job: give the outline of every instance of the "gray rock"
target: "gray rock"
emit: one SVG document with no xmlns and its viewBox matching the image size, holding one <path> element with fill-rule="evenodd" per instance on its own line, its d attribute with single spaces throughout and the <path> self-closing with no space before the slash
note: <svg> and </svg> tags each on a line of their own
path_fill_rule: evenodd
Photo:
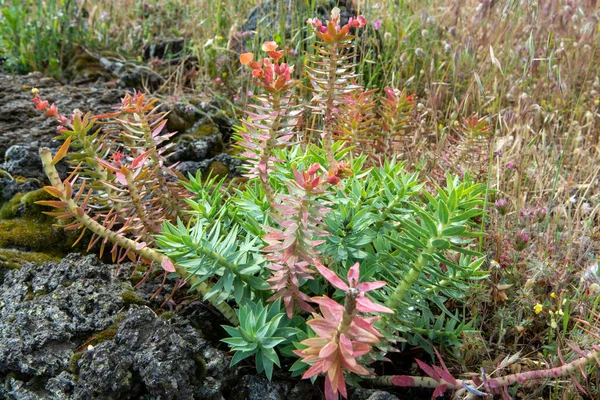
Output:
<svg viewBox="0 0 600 400">
<path fill-rule="evenodd" d="M 0 203 L 11 200 L 15 194 L 20 193 L 26 193 L 35 190 L 40 189 L 42 186 L 39 180 L 33 179 L 29 179 L 21 183 L 17 181 L 6 178 L 0 178 Z"/>
<path fill-rule="evenodd" d="M 8 148 L 5 154 L 5 161 L 0 167 L 5 171 L 13 176 L 18 176 L 27 178 L 31 178 L 39 180 L 45 180 L 46 178 L 42 163 L 39 154 L 39 149 L 40 145 L 36 142 L 29 145 L 14 145 Z M 55 165 L 60 176 L 64 178 L 67 174 L 67 165 L 64 160 Z M 51 146 L 54 155 L 58 149 L 57 142 L 52 143 L 47 143 L 46 146 Z"/>
<path fill-rule="evenodd" d="M 177 38 L 172 40 L 167 40 L 156 43 L 151 43 L 145 46 L 144 47 L 144 59 L 149 60 L 155 58 L 161 59 L 175 56 L 179 55 L 185 48 L 185 38 Z"/>
<path fill-rule="evenodd" d="M 40 266 L 31 264 L 7 273 L 0 288 L 0 337 L 4 338 L 0 343 L 0 376 L 12 372 L 33 376 L 56 376 L 69 367 L 69 363 L 81 335 L 102 331 L 111 325 L 116 314 L 123 306 L 121 284 L 112 276 L 110 268 L 99 263 L 95 256 L 84 257 L 77 255 L 70 255 L 60 263 L 45 263 Z"/>
<path fill-rule="evenodd" d="M 118 87 L 129 88 L 142 90 L 146 88 L 152 91 L 157 90 L 164 82 L 162 76 L 156 73 L 149 68 L 144 66 L 133 65 L 127 65 L 123 72 L 120 73 L 117 82 Z"/>
<path fill-rule="evenodd" d="M 349 400 L 399 400 L 397 396 L 385 391 L 374 389 L 370 389 L 356 388 L 351 390 L 349 394 Z"/>
<path fill-rule="evenodd" d="M 223 151 L 224 146 L 221 134 L 216 126 L 210 125 L 203 125 L 199 126 L 197 123 L 184 135 L 174 147 L 172 153 L 169 158 L 169 162 L 174 163 L 184 161 L 202 161 L 215 156 Z M 201 128 L 205 135 L 199 135 L 198 132 Z"/>
<path fill-rule="evenodd" d="M 36 148 L 24 145 L 13 145 L 5 152 L 5 161 L 2 167 L 4 170 L 14 176 L 20 176 L 30 178 L 43 179 L 45 176 L 40 158 Z"/>
<path fill-rule="evenodd" d="M 124 96 L 125 91 L 103 87 L 80 87 L 62 84 L 54 79 L 43 77 L 41 73 L 33 73 L 25 76 L 16 76 L 0 75 L 0 102 L 2 110 L 0 114 L 0 157 L 4 157 L 5 151 L 12 145 L 28 145 L 36 141 L 41 146 L 57 147 L 58 143 L 52 141 L 57 135 L 57 129 L 58 123 L 53 119 L 45 117 L 43 113 L 36 110 L 32 101 L 33 96 L 31 92 L 32 87 L 38 88 L 43 99 L 56 104 L 62 114 L 71 115 L 74 109 L 79 109 L 85 112 L 90 111 L 99 114 L 111 111 L 114 106 L 119 104 L 120 98 Z"/>
<path fill-rule="evenodd" d="M 240 383 L 235 387 L 231 400 L 282 400 L 286 399 L 293 386 L 293 383 L 287 382 L 286 383 L 280 382 L 268 381 L 265 377 L 259 376 L 246 375 L 240 379 Z"/>
</svg>

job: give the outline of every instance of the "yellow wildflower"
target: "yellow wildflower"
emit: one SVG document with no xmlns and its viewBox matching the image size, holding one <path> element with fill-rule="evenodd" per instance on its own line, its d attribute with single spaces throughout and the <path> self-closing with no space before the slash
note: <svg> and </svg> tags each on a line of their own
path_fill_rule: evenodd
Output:
<svg viewBox="0 0 600 400">
<path fill-rule="evenodd" d="M 533 308 L 534 312 L 537 314 L 539 314 L 543 309 L 543 305 L 539 303 L 537 303 Z"/>
<path fill-rule="evenodd" d="M 550 295 L 551 298 L 555 299 L 556 297 L 555 291 L 554 293 L 553 291 Z"/>
<path fill-rule="evenodd" d="M 34 87 L 34 88 L 31 89 L 31 93 L 36 94 L 40 91 L 38 89 Z"/>
</svg>

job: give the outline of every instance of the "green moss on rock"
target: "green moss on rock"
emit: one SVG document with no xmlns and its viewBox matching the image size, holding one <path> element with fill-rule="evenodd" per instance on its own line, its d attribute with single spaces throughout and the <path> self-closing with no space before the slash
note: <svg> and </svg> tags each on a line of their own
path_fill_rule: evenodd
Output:
<svg viewBox="0 0 600 400">
<path fill-rule="evenodd" d="M 146 301 L 138 296 L 133 290 L 127 290 L 123 292 L 122 291 L 121 297 L 123 301 L 126 305 L 145 305 Z"/>
<path fill-rule="evenodd" d="M 175 312 L 169 311 L 165 311 L 161 313 L 160 316 L 161 319 L 166 321 L 171 319 L 176 315 Z"/>
<path fill-rule="evenodd" d="M 43 189 L 36 190 L 26 193 L 18 193 L 9 201 L 4 204 L 0 210 L 0 220 L 5 219 L 13 219 L 19 216 L 30 219 L 34 219 L 42 221 L 51 221 L 52 218 L 42 213 L 45 211 L 52 211 L 51 207 L 36 204 L 37 201 L 55 199 Z"/>
<path fill-rule="evenodd" d="M 43 214 L 43 212 L 51 211 L 54 209 L 51 207 L 35 204 L 37 201 L 50 200 L 56 200 L 55 198 L 43 189 L 39 189 L 24 194 L 20 201 L 24 209 L 23 213 L 23 217 L 26 218 L 42 220 L 54 220 L 53 217 Z"/>
<path fill-rule="evenodd" d="M 206 378 L 207 370 L 206 363 L 204 359 L 200 356 L 196 355 L 194 360 L 196 369 L 195 374 L 198 381 L 201 382 Z"/>
<path fill-rule="evenodd" d="M 21 200 L 25 194 L 22 193 L 18 193 L 14 195 L 12 199 L 5 203 L 0 210 L 0 220 L 12 219 L 17 217 L 19 209 L 21 206 Z"/>
<path fill-rule="evenodd" d="M 58 254 L 69 250 L 73 240 L 60 229 L 46 223 L 30 219 L 19 218 L 19 219 L 6 220 L 0 221 L 0 248 L 11 248 L 51 254 Z"/>
<path fill-rule="evenodd" d="M 38 252 L 29 252 L 10 249 L 0 248 L 0 268 L 11 269 L 18 269 L 28 263 L 42 264 L 42 263 L 51 261 L 54 262 L 59 262 L 62 257 Z"/>
<path fill-rule="evenodd" d="M 209 166 L 208 168 L 209 176 L 221 178 L 226 177 L 229 175 L 229 168 L 221 162 L 219 161 L 213 161 Z"/>
</svg>

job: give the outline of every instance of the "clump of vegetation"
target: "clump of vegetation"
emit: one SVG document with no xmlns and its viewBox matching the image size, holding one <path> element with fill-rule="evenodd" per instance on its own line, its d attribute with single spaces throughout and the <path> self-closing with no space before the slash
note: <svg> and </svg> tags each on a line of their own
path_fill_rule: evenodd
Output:
<svg viewBox="0 0 600 400">
<path fill-rule="evenodd" d="M 598 273 L 591 266 L 578 283 L 567 269 L 583 261 L 593 246 L 591 225 L 585 231 L 591 243 L 580 259 L 574 260 L 574 245 L 564 245 L 584 212 L 577 200 L 557 209 L 559 182 L 571 142 L 557 143 L 533 157 L 533 148 L 557 137 L 532 137 L 528 129 L 513 127 L 528 120 L 527 113 L 509 123 L 505 113 L 483 118 L 469 111 L 492 111 L 480 104 L 483 70 L 474 75 L 476 84 L 452 96 L 465 96 L 459 111 L 438 89 L 438 103 L 423 104 L 422 96 L 432 96 L 430 87 L 415 88 L 417 97 L 391 86 L 379 94 L 366 88 L 356 72 L 355 33 L 368 23 L 362 15 L 342 23 L 336 7 L 328 20 L 310 19 L 310 32 L 317 39 L 301 76 L 309 85 L 301 87 L 277 42 L 263 42 L 264 58 L 250 51 L 239 56 L 263 94 L 255 95 L 236 137 L 246 163 L 246 183 L 230 188 L 224 179 L 178 176 L 164 158 L 170 134 L 163 132 L 167 120 L 155 101 L 138 92 L 126 97 L 116 112 L 95 116 L 76 113 L 69 119 L 35 93 L 35 107 L 61 123 L 59 130 L 65 143 L 54 157 L 47 148 L 39 152 L 51 185 L 45 189 L 57 199 L 38 203 L 58 209 L 51 215 L 74 222 L 67 229 L 92 231 L 95 243 L 109 244 L 115 262 L 128 258 L 148 266 L 161 265 L 164 275 L 185 280 L 231 322 L 225 342 L 233 348 L 232 364 L 253 356 L 257 370 L 270 376 L 282 357 L 300 356 L 290 371 L 309 379 L 324 373 L 327 399 L 347 395 L 346 383 L 358 384 L 355 374 L 368 384 L 430 387 L 436 396 L 450 389 L 456 398 L 501 394 L 508 399 L 514 384 L 575 375 L 595 368 L 600 350 L 597 343 Z M 373 379 L 373 361 L 384 361 L 382 354 L 414 345 L 439 358 L 439 366 L 416 360 L 428 378 L 398 374 Z M 533 332 L 546 332 L 527 341 L 529 348 L 544 349 L 544 357 L 560 359 L 560 366 L 507 374 L 503 371 L 519 361 L 523 339 Z M 544 187 L 534 181 L 538 169 L 555 177 L 550 197 L 543 189 L 534 209 L 524 206 L 529 188 Z M 419 47 L 402 62 L 423 76 L 427 53 Z M 499 46 L 489 48 L 492 61 L 491 74 L 499 72 L 505 85 L 508 68 L 499 61 Z M 53 166 L 66 156 L 73 164 L 73 174 L 62 181 Z M 485 361 L 491 366 L 467 381 L 454 378 L 458 374 Z M 460 355 L 460 347 L 487 345 L 491 363 L 480 354 Z M 494 128 L 513 131 L 512 143 L 493 141 Z M 597 382 L 572 380 L 581 393 L 595 393 Z M 549 230 L 551 220 L 568 214 L 568 224 Z M 503 106 L 505 92 L 500 88 L 489 104 Z M 425 126 L 434 126 L 435 144 L 424 132 Z M 532 252 L 548 255 L 527 263 Z M 560 259 L 565 267 L 549 269 Z M 510 339 L 518 346 L 505 347 Z M 309 103 L 302 96 L 309 89 Z M 567 295 L 573 286 L 577 296 Z"/>
</svg>

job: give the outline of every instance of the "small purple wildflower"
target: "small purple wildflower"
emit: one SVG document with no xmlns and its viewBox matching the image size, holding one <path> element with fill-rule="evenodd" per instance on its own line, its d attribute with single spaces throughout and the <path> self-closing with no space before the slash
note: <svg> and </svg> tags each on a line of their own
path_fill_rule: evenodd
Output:
<svg viewBox="0 0 600 400">
<path fill-rule="evenodd" d="M 375 30 L 379 30 L 382 24 L 382 20 L 378 19 L 373 22 L 373 26 Z"/>
<path fill-rule="evenodd" d="M 521 231 L 516 234 L 515 247 L 516 251 L 521 251 L 526 248 L 529 241 L 529 236 L 525 231 Z"/>
<path fill-rule="evenodd" d="M 535 211 L 535 215 L 538 222 L 539 223 L 543 222 L 545 220 L 547 213 L 547 209 L 543 207 L 538 207 Z"/>
<path fill-rule="evenodd" d="M 508 210 L 508 203 L 506 199 L 500 199 L 495 202 L 495 206 L 499 214 L 505 216 Z"/>
</svg>

